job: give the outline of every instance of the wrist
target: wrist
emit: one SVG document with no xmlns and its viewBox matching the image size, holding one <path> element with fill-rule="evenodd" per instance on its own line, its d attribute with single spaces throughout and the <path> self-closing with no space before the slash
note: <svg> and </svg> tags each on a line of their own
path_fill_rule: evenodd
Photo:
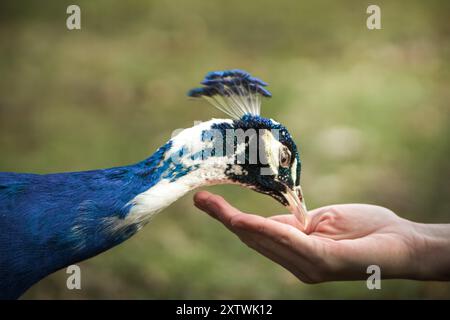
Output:
<svg viewBox="0 0 450 320">
<path fill-rule="evenodd" d="M 413 251 L 411 255 L 412 263 L 415 267 L 415 274 L 411 277 L 420 280 L 450 280 L 450 224 L 427 224 L 411 222 L 413 229 Z"/>
</svg>

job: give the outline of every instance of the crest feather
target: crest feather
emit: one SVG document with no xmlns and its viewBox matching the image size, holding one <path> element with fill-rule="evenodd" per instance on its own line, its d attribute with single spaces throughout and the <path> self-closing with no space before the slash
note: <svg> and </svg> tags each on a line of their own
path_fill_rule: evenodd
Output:
<svg viewBox="0 0 450 320">
<path fill-rule="evenodd" d="M 263 81 L 250 75 L 246 71 L 235 69 L 236 70 L 215 71 L 209 72 L 201 83 L 204 87 L 194 88 L 188 92 L 188 96 L 193 97 L 203 97 L 216 108 L 227 114 L 234 119 L 239 119 L 247 114 L 260 116 L 261 97 L 272 97 L 271 93 L 263 87 L 268 85 Z"/>
</svg>

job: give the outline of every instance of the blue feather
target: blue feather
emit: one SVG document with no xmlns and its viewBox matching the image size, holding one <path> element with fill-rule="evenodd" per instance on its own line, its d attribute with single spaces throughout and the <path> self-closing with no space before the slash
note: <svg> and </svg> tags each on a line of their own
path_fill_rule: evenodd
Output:
<svg viewBox="0 0 450 320">
<path fill-rule="evenodd" d="M 191 97 L 198 97 L 205 96 L 210 97 L 215 95 L 228 96 L 230 95 L 230 91 L 233 93 L 239 95 L 243 94 L 248 95 L 258 93 L 265 97 L 272 97 L 271 93 L 263 87 L 267 86 L 267 83 L 255 77 L 252 77 L 248 72 L 237 69 L 232 70 L 218 71 L 209 72 L 201 83 L 205 87 L 195 88 L 189 91 L 187 95 Z M 231 91 L 226 90 L 226 88 L 230 90 Z"/>
<path fill-rule="evenodd" d="M 0 173 L 0 298 L 17 298 L 28 288 L 45 276 L 61 268 L 96 255 L 126 240 L 137 231 L 137 227 L 131 225 L 122 229 L 118 232 L 111 232 L 109 218 L 124 219 L 130 209 L 128 203 L 137 195 L 152 187 L 166 175 L 175 177 L 186 173 L 187 168 L 175 168 L 169 163 L 160 166 L 165 153 L 172 146 L 170 141 L 149 158 L 134 165 L 107 169 L 79 172 L 40 175 L 34 174 Z"/>
</svg>

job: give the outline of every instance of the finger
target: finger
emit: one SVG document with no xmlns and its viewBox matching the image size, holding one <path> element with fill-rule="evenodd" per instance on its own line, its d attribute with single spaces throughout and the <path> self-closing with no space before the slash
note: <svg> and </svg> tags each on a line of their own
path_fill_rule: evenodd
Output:
<svg viewBox="0 0 450 320">
<path fill-rule="evenodd" d="M 230 205 L 222 197 L 203 191 L 196 194 L 194 198 L 196 206 L 205 211 L 223 223 L 229 229 L 237 234 L 241 231 L 246 231 L 259 234 L 265 238 L 270 242 L 276 242 L 292 250 L 296 250 L 303 255 L 311 254 L 312 243 L 312 239 L 309 239 L 307 235 L 292 226 L 258 216 L 257 215 L 245 214 Z"/>
<path fill-rule="evenodd" d="M 245 243 L 250 247 L 256 250 L 270 259 L 283 266 L 301 279 L 307 279 L 304 273 L 299 270 L 307 264 L 308 252 L 302 252 L 305 246 L 296 246 L 295 240 L 288 237 L 293 230 L 302 236 L 307 237 L 300 231 L 289 225 L 263 218 L 255 215 L 245 214 L 236 209 L 227 203 L 222 197 L 214 195 L 208 192 L 200 192 L 195 195 L 194 199 L 196 206 L 205 211 L 220 221 L 239 237 Z"/>
<path fill-rule="evenodd" d="M 208 203 L 209 199 L 213 194 L 209 192 L 205 191 L 196 192 L 193 198 L 195 206 L 201 210 L 207 213 L 215 218 L 215 215 L 211 212 L 212 213 L 209 212 Z"/>
<path fill-rule="evenodd" d="M 234 218 L 240 215 L 244 215 L 230 205 L 222 198 L 205 191 L 195 193 L 194 202 L 197 207 L 220 221 L 239 237 L 241 241 L 251 248 L 255 250 L 276 263 L 282 266 L 299 278 L 304 279 L 304 275 L 297 270 L 297 265 L 301 265 L 301 261 L 297 261 L 296 255 L 283 245 L 277 243 L 270 238 L 239 228 L 239 221 L 243 220 Z M 235 227 L 235 222 L 237 223 L 237 227 Z"/>
<path fill-rule="evenodd" d="M 241 214 L 233 217 L 231 221 L 231 228 L 239 229 L 260 235 L 271 240 L 271 241 L 279 243 L 291 249 L 306 253 L 306 254 L 310 253 L 313 245 L 313 239 L 311 239 L 305 234 L 293 226 L 269 219 L 254 215 L 248 214 Z"/>
<path fill-rule="evenodd" d="M 309 211 L 309 223 L 306 232 L 308 234 L 315 234 L 317 230 L 317 228 L 320 222 L 323 221 L 324 217 L 328 216 L 326 217 L 334 216 L 334 213 L 336 213 L 336 205 L 328 205 L 330 206 L 326 206 L 314 209 Z"/>
<path fill-rule="evenodd" d="M 269 219 L 282 223 L 291 225 L 298 229 L 301 229 L 301 225 L 299 221 L 294 215 L 290 214 L 284 214 L 282 215 L 278 215 L 270 217 L 269 218 Z"/>
<path fill-rule="evenodd" d="M 344 205 L 329 205 L 323 207 L 317 208 L 313 210 L 309 211 L 310 218 L 310 222 L 313 222 L 319 220 L 322 215 L 332 213 L 336 214 L 339 213 Z"/>
<path fill-rule="evenodd" d="M 216 219 L 222 222 L 226 227 L 231 228 L 231 220 L 234 216 L 238 215 L 243 214 L 242 212 L 232 206 L 224 199 L 220 196 L 204 191 L 202 191 L 195 194 L 194 199 L 194 204 L 200 209 L 204 211 Z"/>
<path fill-rule="evenodd" d="M 280 265 L 292 273 L 301 280 L 311 282 L 307 270 L 311 270 L 311 263 L 304 259 L 298 256 L 293 252 L 283 246 L 272 241 L 267 241 L 267 238 L 244 231 L 235 232 L 241 240 L 248 246 L 273 261 Z"/>
</svg>

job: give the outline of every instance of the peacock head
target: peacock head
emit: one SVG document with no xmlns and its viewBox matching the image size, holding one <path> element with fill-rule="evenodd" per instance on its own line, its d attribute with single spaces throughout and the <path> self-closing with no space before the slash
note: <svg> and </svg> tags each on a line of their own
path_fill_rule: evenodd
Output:
<svg viewBox="0 0 450 320">
<path fill-rule="evenodd" d="M 266 83 L 241 70 L 228 70 L 209 72 L 202 82 L 202 87 L 189 90 L 188 95 L 195 98 L 204 98 L 214 106 L 231 117 L 231 119 L 213 119 L 182 131 L 171 140 L 170 153 L 173 170 L 170 178 L 176 180 L 181 179 L 191 188 L 211 184 L 238 184 L 258 192 L 269 195 L 288 208 L 305 225 L 306 209 L 300 185 L 301 164 L 298 149 L 287 129 L 277 121 L 259 116 L 262 97 L 271 97 L 271 93 L 265 89 Z"/>
</svg>

